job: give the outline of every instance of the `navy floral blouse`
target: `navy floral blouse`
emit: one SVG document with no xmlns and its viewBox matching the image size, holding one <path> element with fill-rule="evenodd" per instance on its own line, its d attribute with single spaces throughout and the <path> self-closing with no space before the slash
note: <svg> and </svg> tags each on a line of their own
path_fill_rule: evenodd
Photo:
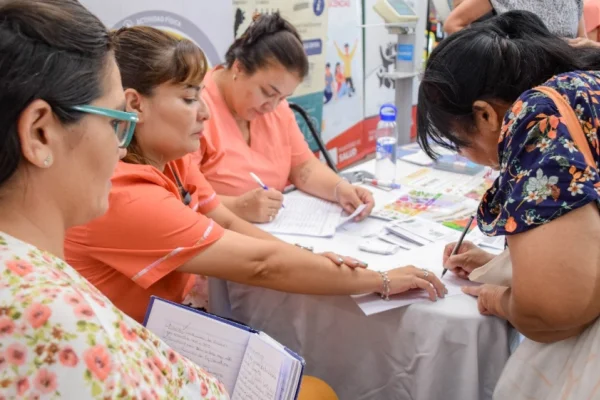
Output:
<svg viewBox="0 0 600 400">
<path fill-rule="evenodd" d="M 552 100 L 540 91 L 530 90 L 520 96 L 505 117 L 499 143 L 500 175 L 484 196 L 479 208 L 478 219 L 480 230 L 489 236 L 517 234 L 549 222 L 571 211 L 593 202 L 600 204 L 600 179 L 596 169 L 588 168 L 583 155 L 573 141 L 566 126 L 561 121 L 561 116 Z M 556 76 L 544 84 L 557 90 L 569 103 L 578 117 L 589 144 L 597 167 L 600 161 L 600 153 L 597 130 L 600 125 L 600 72 L 585 72 L 577 71 Z"/>
</svg>

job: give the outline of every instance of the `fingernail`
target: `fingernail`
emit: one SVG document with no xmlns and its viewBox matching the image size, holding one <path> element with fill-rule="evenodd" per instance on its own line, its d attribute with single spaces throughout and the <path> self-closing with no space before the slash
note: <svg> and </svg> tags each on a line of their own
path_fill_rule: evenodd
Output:
<svg viewBox="0 0 600 400">
<path fill-rule="evenodd" d="M 361 264 L 365 267 L 363 268 L 368 268 L 368 266 L 369 264 L 364 262 Z"/>
<path fill-rule="evenodd" d="M 343 263 L 343 259 L 342 258 L 338 258 L 338 263 L 342 264 Z"/>
<path fill-rule="evenodd" d="M 444 288 L 445 294 L 448 294 L 448 289 L 446 288 Z"/>
</svg>

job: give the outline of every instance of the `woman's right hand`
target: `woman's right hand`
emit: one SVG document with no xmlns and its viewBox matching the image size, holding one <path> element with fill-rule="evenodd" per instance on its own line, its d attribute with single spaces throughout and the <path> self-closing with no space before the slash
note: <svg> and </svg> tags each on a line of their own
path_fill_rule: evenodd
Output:
<svg viewBox="0 0 600 400">
<path fill-rule="evenodd" d="M 444 249 L 443 262 L 444 267 L 454 272 L 455 274 L 464 279 L 468 279 L 469 274 L 474 270 L 486 264 L 494 258 L 494 255 L 483 250 L 473 243 L 468 241 L 464 241 L 458 250 L 456 255 L 452 255 L 456 242 L 448 244 Z"/>
<path fill-rule="evenodd" d="M 428 292 L 430 300 L 435 302 L 438 298 L 444 298 L 448 292 L 445 286 L 437 276 L 430 271 L 412 266 L 406 266 L 387 271 L 390 282 L 390 295 L 403 293 L 415 289 L 421 289 Z M 383 282 L 381 288 L 383 290 Z"/>
<path fill-rule="evenodd" d="M 282 206 L 283 201 L 283 197 L 282 193 L 274 189 L 270 189 L 266 190 L 262 188 L 256 188 L 236 198 L 236 207 L 239 211 L 238 215 L 247 221 L 255 223 L 264 223 L 271 222 L 277 215 Z"/>
</svg>

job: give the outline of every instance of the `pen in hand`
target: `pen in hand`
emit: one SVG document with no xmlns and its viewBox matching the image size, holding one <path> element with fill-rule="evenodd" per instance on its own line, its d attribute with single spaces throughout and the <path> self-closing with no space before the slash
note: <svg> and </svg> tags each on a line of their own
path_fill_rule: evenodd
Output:
<svg viewBox="0 0 600 400">
<path fill-rule="evenodd" d="M 456 255 L 458 251 L 461 246 L 464 239 L 472 224 L 474 220 L 475 216 L 471 216 L 468 221 L 465 228 L 462 233 L 451 254 L 451 256 Z M 444 268 L 441 277 L 443 278 L 447 271 L 448 271 L 447 268 Z"/>
<path fill-rule="evenodd" d="M 256 183 L 260 186 L 265 190 L 267 190 L 269 189 L 262 181 L 257 175 L 252 172 L 250 172 L 250 175 Z M 285 208 L 283 204 L 280 206 L 283 208 Z"/>
</svg>

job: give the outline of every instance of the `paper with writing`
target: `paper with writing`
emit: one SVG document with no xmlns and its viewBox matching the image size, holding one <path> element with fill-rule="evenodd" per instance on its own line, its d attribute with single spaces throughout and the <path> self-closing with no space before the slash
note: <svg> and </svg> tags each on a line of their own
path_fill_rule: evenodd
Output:
<svg viewBox="0 0 600 400">
<path fill-rule="evenodd" d="M 239 372 L 238 379 L 232 394 L 232 400 L 278 400 L 282 395 L 284 388 L 279 385 L 282 366 L 284 357 L 280 350 L 267 343 L 257 335 L 252 335 L 249 341 L 243 361 Z"/>
<path fill-rule="evenodd" d="M 342 208 L 337 204 L 303 194 L 293 194 L 285 197 L 285 208 L 281 210 L 275 220 L 269 223 L 256 225 L 266 231 L 275 234 L 284 234 L 323 237 L 330 237 L 334 235 L 342 217 Z"/>
<path fill-rule="evenodd" d="M 195 363 L 208 371 L 221 381 L 229 393 L 232 393 L 249 339 L 253 335 L 249 332 L 208 317 L 202 317 L 195 312 L 160 301 L 154 300 L 151 315 L 146 324 L 147 328 L 157 335 L 172 348 Z"/>
</svg>

